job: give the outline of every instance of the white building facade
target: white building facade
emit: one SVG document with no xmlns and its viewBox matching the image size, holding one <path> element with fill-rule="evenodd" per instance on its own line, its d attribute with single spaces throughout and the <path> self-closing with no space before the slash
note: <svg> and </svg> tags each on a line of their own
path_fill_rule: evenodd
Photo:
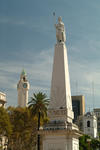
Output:
<svg viewBox="0 0 100 150">
<path fill-rule="evenodd" d="M 5 107 L 6 101 L 6 94 L 1 92 L 0 93 L 0 108 L 1 106 Z"/>
<path fill-rule="evenodd" d="M 0 147 L 2 147 L 2 150 L 7 150 L 7 144 L 8 140 L 6 136 L 2 135 L 0 135 Z M 0 93 L 0 107 L 5 107 L 6 101 L 6 94 L 1 92 Z"/>
<path fill-rule="evenodd" d="M 97 120 L 96 116 L 93 112 L 89 112 L 85 114 L 83 118 L 83 128 L 84 134 L 86 134 L 92 137 L 93 138 L 97 138 Z"/>
<path fill-rule="evenodd" d="M 100 134 L 100 108 L 96 108 L 95 107 L 94 112 L 97 118 L 97 129 Z"/>
<path fill-rule="evenodd" d="M 0 149 L 2 146 L 2 150 L 7 150 L 8 140 L 9 139 L 5 136 L 0 135 Z"/>
</svg>

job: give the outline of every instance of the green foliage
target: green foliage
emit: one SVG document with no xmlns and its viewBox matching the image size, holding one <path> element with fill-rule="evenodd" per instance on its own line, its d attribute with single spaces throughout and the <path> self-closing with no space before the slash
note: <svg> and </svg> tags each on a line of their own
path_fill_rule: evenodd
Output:
<svg viewBox="0 0 100 150">
<path fill-rule="evenodd" d="M 31 97 L 31 101 L 29 103 L 29 109 L 31 110 L 31 114 L 35 116 L 37 119 L 38 129 L 37 127 L 38 131 L 40 127 L 40 123 L 42 125 L 48 121 L 47 116 L 47 108 L 49 104 L 49 102 L 47 98 L 46 94 L 44 94 L 40 92 L 36 94 L 34 93 L 33 92 L 33 97 Z M 38 149 L 40 149 L 41 142 L 40 135 L 38 135 L 37 140 L 38 141 L 37 144 Z"/>
<path fill-rule="evenodd" d="M 93 139 L 88 136 L 88 135 L 84 135 L 80 137 L 79 140 L 79 150 L 95 150 L 99 148 L 100 148 L 100 140 L 96 139 Z"/>
<path fill-rule="evenodd" d="M 84 135 L 80 137 L 79 140 L 79 150 L 88 150 L 88 146 L 89 148 L 88 144 L 87 139 L 91 139 L 90 138 L 88 135 Z"/>
<path fill-rule="evenodd" d="M 33 93 L 33 97 L 31 97 L 31 99 L 29 103 L 27 104 L 29 104 L 29 108 L 31 111 L 32 115 L 34 115 L 37 119 L 38 117 L 38 122 L 40 118 L 41 123 L 48 121 L 47 114 L 47 108 L 49 104 L 49 100 L 47 98 L 46 94 L 45 94 L 41 92 L 36 93 L 38 94 Z M 39 119 L 39 115 L 40 113 L 40 117 Z"/>
<path fill-rule="evenodd" d="M 9 136 L 11 134 L 12 130 L 12 128 L 8 114 L 5 108 L 1 107 L 0 108 L 0 135 L 4 135 Z"/>
<path fill-rule="evenodd" d="M 0 146 L 0 150 L 2 150 L 2 146 Z"/>
<path fill-rule="evenodd" d="M 21 107 L 14 108 L 10 107 L 9 106 L 8 111 L 10 118 L 11 122 L 13 126 L 12 130 L 13 132 L 10 137 L 9 139 L 9 143 L 8 147 L 14 150 L 30 150 L 34 148 L 35 148 L 36 142 L 36 137 L 37 133 L 36 128 L 36 119 L 35 121 L 34 116 L 32 117 L 29 109 L 27 108 L 19 108 Z"/>
<path fill-rule="evenodd" d="M 18 107 L 16 108 L 12 107 L 8 107 L 7 110 L 2 107 L 0 107 L 0 135 L 4 135 L 8 137 L 8 150 L 36 150 L 37 138 L 37 128 L 40 124 L 42 125 L 48 122 L 47 111 L 47 109 L 49 102 L 46 95 L 40 92 L 36 94 L 34 93 L 32 98 L 31 96 L 31 100 L 29 103 L 29 107 L 27 108 L 22 108 Z M 41 140 L 40 141 L 41 143 Z"/>
<path fill-rule="evenodd" d="M 100 148 L 100 140 L 94 139 L 92 139 L 90 144 L 91 150 L 94 150 Z"/>
</svg>

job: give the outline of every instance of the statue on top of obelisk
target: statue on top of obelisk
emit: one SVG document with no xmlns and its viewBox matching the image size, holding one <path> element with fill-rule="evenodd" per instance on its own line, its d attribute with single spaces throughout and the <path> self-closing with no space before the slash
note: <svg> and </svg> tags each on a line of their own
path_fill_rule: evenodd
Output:
<svg viewBox="0 0 100 150">
<path fill-rule="evenodd" d="M 55 24 L 56 30 L 56 35 L 57 43 L 65 42 L 66 41 L 66 37 L 64 23 L 62 22 L 62 18 L 60 17 L 58 17 L 58 24 Z"/>
</svg>

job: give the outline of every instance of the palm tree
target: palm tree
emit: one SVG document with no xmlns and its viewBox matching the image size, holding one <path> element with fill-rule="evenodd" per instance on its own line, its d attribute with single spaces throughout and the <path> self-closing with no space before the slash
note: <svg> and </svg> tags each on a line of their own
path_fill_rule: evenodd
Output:
<svg viewBox="0 0 100 150">
<path fill-rule="evenodd" d="M 45 118 L 47 115 L 47 108 L 49 103 L 49 99 L 47 99 L 47 95 L 41 92 L 36 93 L 38 94 L 33 93 L 33 97 L 31 97 L 31 99 L 28 104 L 29 104 L 29 107 L 32 113 L 32 115 L 37 116 L 38 120 L 38 131 L 40 127 L 40 120 Z M 40 135 L 38 135 L 38 150 L 40 150 Z"/>
</svg>

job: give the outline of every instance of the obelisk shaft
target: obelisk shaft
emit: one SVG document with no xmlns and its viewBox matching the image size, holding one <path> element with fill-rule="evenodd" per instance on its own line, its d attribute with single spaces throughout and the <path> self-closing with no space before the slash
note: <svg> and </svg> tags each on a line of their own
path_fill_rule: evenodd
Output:
<svg viewBox="0 0 100 150">
<path fill-rule="evenodd" d="M 52 79 L 51 86 L 51 99 L 50 103 L 49 108 L 53 110 L 64 110 L 65 114 L 64 121 L 72 122 L 73 116 L 72 106 L 71 93 L 70 88 L 69 71 L 68 66 L 67 49 L 65 43 L 65 38 L 64 40 L 65 33 L 64 28 L 64 24 L 60 21 L 61 22 L 56 25 L 56 30 L 57 44 L 55 46 L 54 62 L 53 65 Z M 54 119 L 60 120 L 59 119 L 59 115 L 56 119 L 55 114 L 56 113 L 53 113 Z M 51 117 L 53 121 L 53 119 L 51 116 L 50 119 Z M 62 112 L 61 113 L 62 115 Z"/>
</svg>

